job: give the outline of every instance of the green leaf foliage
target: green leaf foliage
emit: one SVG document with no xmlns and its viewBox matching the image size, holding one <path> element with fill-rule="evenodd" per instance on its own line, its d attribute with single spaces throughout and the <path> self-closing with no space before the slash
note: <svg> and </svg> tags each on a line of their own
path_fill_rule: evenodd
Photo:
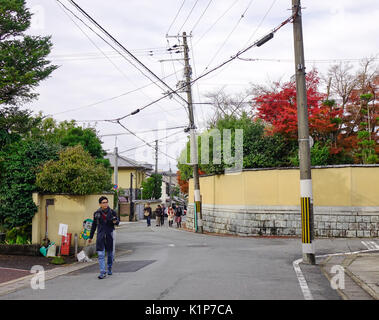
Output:
<svg viewBox="0 0 379 320">
<path fill-rule="evenodd" d="M 32 193 L 37 191 L 35 184 L 37 168 L 46 161 L 57 158 L 57 154 L 59 150 L 59 146 L 48 143 L 42 140 L 36 140 L 26 139 L 7 146 L 0 151 L 0 177 L 1 181 L 0 188 L 0 224 L 3 224 L 7 229 L 29 223 L 37 210 L 32 198 Z"/>
<path fill-rule="evenodd" d="M 254 121 L 244 113 L 240 118 L 233 116 L 228 116 L 217 121 L 216 125 L 200 135 L 203 137 L 208 136 L 211 131 L 215 129 L 220 133 L 221 141 L 221 164 L 215 163 L 213 155 L 214 143 L 213 138 L 209 138 L 209 163 L 202 163 L 201 158 L 201 136 L 198 140 L 198 149 L 199 169 L 207 174 L 221 174 L 226 169 L 234 166 L 234 164 L 227 164 L 225 160 L 223 134 L 225 129 L 231 129 L 231 156 L 235 157 L 235 129 L 243 129 L 243 168 L 262 168 L 290 166 L 290 156 L 296 148 L 296 142 L 290 140 L 286 140 L 280 134 L 268 135 L 265 132 L 265 126 L 261 120 Z M 184 162 L 189 163 L 189 153 L 190 144 L 188 141 L 186 147 L 182 152 L 177 165 L 181 175 L 181 179 L 187 180 L 193 176 L 192 167 Z"/>
<path fill-rule="evenodd" d="M 97 164 L 95 159 L 80 145 L 73 147 L 69 147 L 59 153 L 59 160 L 52 160 L 45 163 L 37 175 L 36 184 L 39 189 L 43 192 L 52 193 L 63 193 L 79 195 L 83 195 L 96 193 L 100 193 L 104 191 L 110 191 L 112 187 L 111 182 L 111 173 L 101 164 Z"/>
<path fill-rule="evenodd" d="M 46 58 L 51 50 L 52 44 L 49 36 L 45 37 L 24 35 L 24 33 L 30 25 L 31 14 L 25 5 L 25 0 L 2 0 L 0 3 L 0 104 L 4 103 L 14 105 L 21 102 L 25 103 L 37 97 L 33 90 L 40 82 L 48 77 L 58 66 L 52 65 Z"/>
<path fill-rule="evenodd" d="M 158 199 L 161 197 L 162 193 L 162 188 L 161 190 L 162 182 L 162 175 L 158 174 L 153 174 L 148 178 L 144 181 L 142 183 L 143 190 L 142 195 L 143 199 L 147 200 L 152 199 Z"/>
</svg>

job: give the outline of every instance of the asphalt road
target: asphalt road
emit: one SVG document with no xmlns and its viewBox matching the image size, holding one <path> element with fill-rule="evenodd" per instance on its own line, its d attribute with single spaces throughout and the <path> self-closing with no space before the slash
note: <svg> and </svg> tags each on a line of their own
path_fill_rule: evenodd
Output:
<svg viewBox="0 0 379 320">
<path fill-rule="evenodd" d="M 301 239 L 228 237 L 199 234 L 167 227 L 167 220 L 164 227 L 156 227 L 154 220 L 148 229 L 145 222 L 141 222 L 124 225 L 117 230 L 117 252 L 130 250 L 128 254 L 123 255 L 117 258 L 114 265 L 114 274 L 102 280 L 97 279 L 98 269 L 96 265 L 55 278 L 46 282 L 45 289 L 35 290 L 28 288 L 0 297 L 0 299 L 90 299 L 187 300 L 250 300 L 259 299 L 282 300 L 303 300 L 304 296 L 292 263 L 301 257 Z M 319 266 L 310 266 L 300 265 L 314 299 L 340 300 L 340 297 L 321 272 Z M 315 243 L 317 255 L 340 252 L 346 252 L 366 249 L 359 239 L 318 239 Z"/>
</svg>

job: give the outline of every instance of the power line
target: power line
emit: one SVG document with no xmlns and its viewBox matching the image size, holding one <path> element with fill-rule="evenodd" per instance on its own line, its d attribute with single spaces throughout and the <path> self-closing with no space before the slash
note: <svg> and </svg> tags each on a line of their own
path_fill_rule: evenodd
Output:
<svg viewBox="0 0 379 320">
<path fill-rule="evenodd" d="M 180 134 L 180 133 L 184 133 L 183 130 L 179 130 L 181 131 L 175 132 L 163 138 L 156 140 L 155 140 L 149 143 L 154 143 L 156 141 L 162 141 L 170 137 Z M 120 152 L 118 153 L 122 153 L 138 149 L 146 146 L 146 143 L 145 143 L 142 145 L 130 148 Z"/>
<path fill-rule="evenodd" d="M 198 0 L 196 0 L 196 1 L 186 18 L 183 24 L 177 33 L 178 34 L 180 34 L 181 31 L 184 26 L 188 20 L 192 13 L 198 2 Z"/>
<path fill-rule="evenodd" d="M 224 47 L 226 43 L 237 28 L 241 21 L 245 16 L 246 12 L 247 12 L 251 5 L 254 0 L 250 0 L 249 4 L 241 15 L 235 26 L 234 26 L 232 30 L 228 35 L 222 44 L 216 52 L 206 67 L 203 72 L 208 69 L 208 68 L 220 52 L 223 47 Z"/>
<path fill-rule="evenodd" d="M 249 50 L 254 47 L 259 47 L 269 40 L 273 38 L 274 34 L 279 30 L 285 25 L 292 21 L 295 15 L 291 15 L 290 17 L 285 20 L 280 24 L 273 29 L 267 34 L 244 49 L 239 51 L 228 59 L 222 63 L 203 74 L 192 80 L 188 83 L 191 85 L 202 78 L 219 69 L 236 59 L 241 55 Z M 115 119 L 103 120 L 95 120 L 97 121 L 101 121 L 117 123 L 121 120 L 125 119 L 125 118 L 136 114 L 146 108 L 167 97 L 171 95 L 171 93 L 167 93 L 161 97 L 162 98 L 157 99 L 138 109 L 124 116 Z M 177 92 L 185 88 L 186 84 L 174 91 Z"/>
<path fill-rule="evenodd" d="M 210 0 L 207 5 L 205 9 L 202 13 L 199 18 L 194 25 L 191 30 L 190 34 L 192 34 L 192 33 L 199 23 L 202 18 L 205 14 L 213 0 Z"/>
<path fill-rule="evenodd" d="M 273 0 L 270 6 L 263 17 L 255 30 L 251 35 L 247 41 L 244 46 L 245 46 L 249 43 L 261 26 L 269 13 L 270 12 L 277 1 L 278 0 Z"/>
<path fill-rule="evenodd" d="M 200 38 L 195 44 L 196 45 L 200 42 L 207 33 L 223 18 L 234 6 L 239 0 L 235 0 L 231 6 L 211 25 L 211 27 L 207 29 L 207 30 Z"/>
<path fill-rule="evenodd" d="M 182 97 L 175 91 L 166 83 L 152 71 L 136 57 L 117 40 L 95 20 L 83 9 L 74 1 L 70 0 L 71 3 L 85 16 L 95 25 L 115 43 L 125 52 L 135 61 L 146 71 L 161 83 L 167 88 L 168 88 L 170 93 L 174 94 L 186 103 L 187 103 L 185 99 Z M 138 67 L 137 70 L 141 71 Z M 151 80 L 149 77 L 147 79 Z M 144 73 L 143 74 L 146 76 Z"/>
<path fill-rule="evenodd" d="M 166 130 L 172 130 L 182 128 L 186 128 L 186 126 L 178 126 L 174 127 L 157 129 L 146 130 L 144 131 L 136 132 L 136 134 L 143 133 L 154 132 Z M 109 134 L 99 135 L 99 137 L 117 136 L 120 135 L 127 135 L 131 133 L 118 133 L 116 134 Z"/>
<path fill-rule="evenodd" d="M 184 4 L 186 0 L 183 0 L 183 1 L 180 7 L 177 12 L 177 13 L 174 18 L 168 29 L 166 33 L 166 35 L 168 35 L 170 30 L 172 26 L 175 22 Z"/>
<path fill-rule="evenodd" d="M 136 134 L 126 127 L 119 121 L 116 122 L 127 131 L 138 139 L 142 141 L 148 146 L 154 149 L 154 150 L 157 149 L 153 146 L 151 144 L 140 137 L 136 135 Z M 178 160 L 174 158 L 167 154 L 162 151 L 159 150 L 157 151 L 165 155 L 174 160 Z"/>
</svg>

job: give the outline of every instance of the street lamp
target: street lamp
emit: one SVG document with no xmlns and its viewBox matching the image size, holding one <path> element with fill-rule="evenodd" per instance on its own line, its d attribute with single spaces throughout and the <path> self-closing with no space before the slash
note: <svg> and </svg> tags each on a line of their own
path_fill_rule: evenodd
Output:
<svg viewBox="0 0 379 320">
<path fill-rule="evenodd" d="M 141 187 L 141 200 L 143 200 L 143 194 L 142 196 L 143 192 L 143 187 Z"/>
</svg>

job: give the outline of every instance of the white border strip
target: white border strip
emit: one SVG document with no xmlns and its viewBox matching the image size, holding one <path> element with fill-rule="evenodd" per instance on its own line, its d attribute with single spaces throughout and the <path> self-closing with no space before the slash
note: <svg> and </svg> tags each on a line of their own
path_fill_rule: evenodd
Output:
<svg viewBox="0 0 379 320">
<path fill-rule="evenodd" d="M 314 300 L 310 290 L 304 277 L 299 265 L 303 260 L 304 259 L 299 259 L 293 262 L 293 266 L 297 276 L 303 295 L 306 301 L 307 300 Z"/>
<path fill-rule="evenodd" d="M 297 276 L 300 286 L 301 289 L 305 300 L 314 300 L 310 290 L 306 281 L 299 265 L 303 260 L 304 259 L 299 259 L 293 262 L 293 267 Z M 374 251 L 378 251 L 378 249 L 367 249 L 369 250 L 364 250 L 352 252 L 340 253 L 329 254 L 321 255 L 316 256 L 316 258 L 321 258 L 333 256 L 344 255 L 353 255 L 355 254 L 369 252 Z"/>
</svg>

